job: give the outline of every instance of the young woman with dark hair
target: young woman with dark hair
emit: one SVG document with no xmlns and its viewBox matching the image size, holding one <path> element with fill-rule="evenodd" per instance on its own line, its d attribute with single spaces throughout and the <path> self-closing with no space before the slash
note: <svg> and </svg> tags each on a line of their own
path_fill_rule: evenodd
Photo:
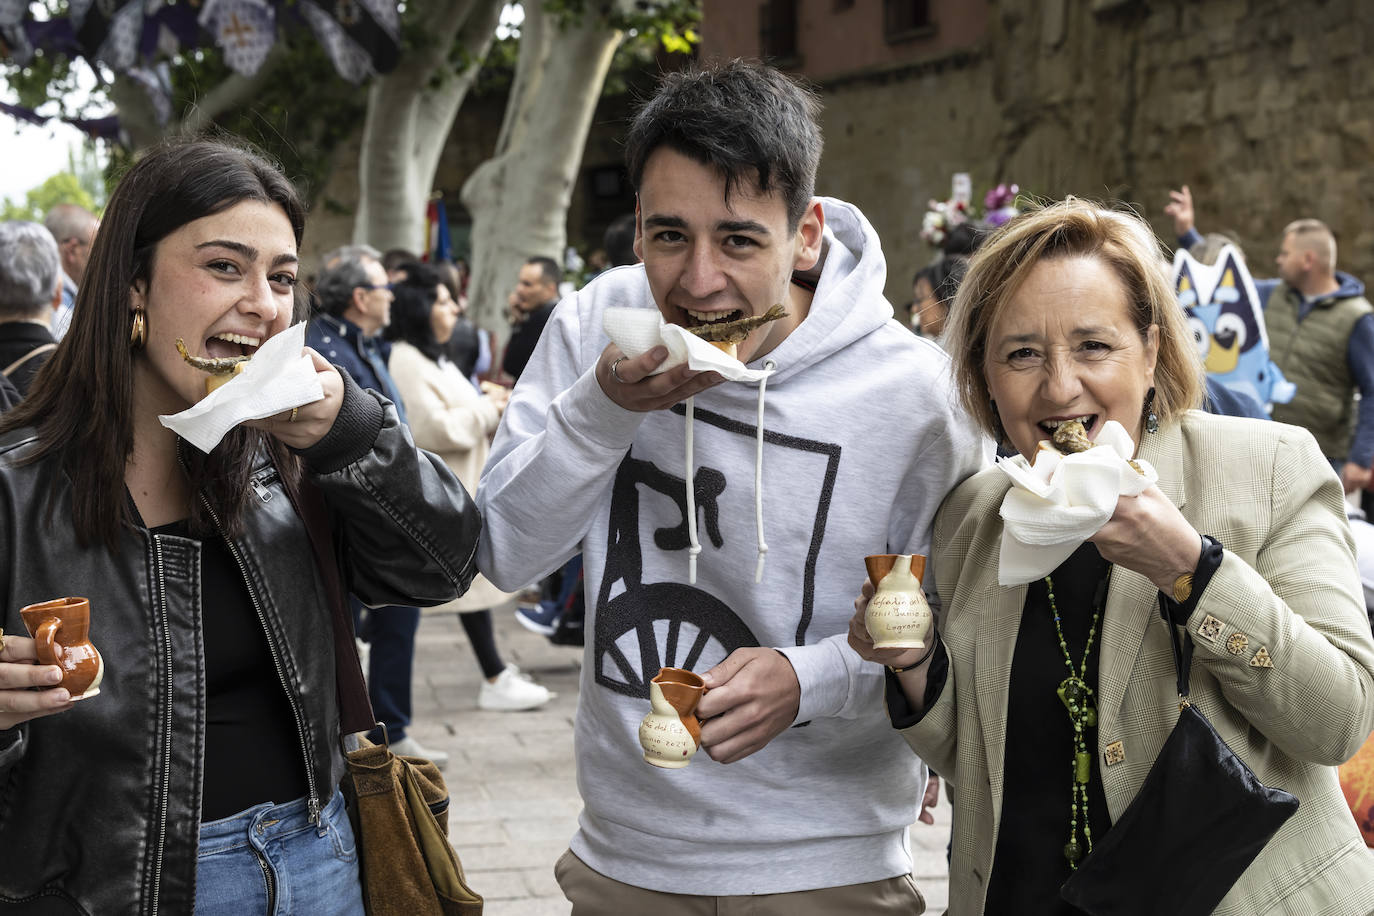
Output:
<svg viewBox="0 0 1374 916">
<path fill-rule="evenodd" d="M 318 401 L 235 428 L 205 456 L 158 422 L 204 398 L 206 377 L 178 354 L 178 338 L 197 357 L 248 355 L 299 316 L 297 273 L 305 210 L 285 176 L 253 153 L 216 141 L 174 143 L 151 152 L 124 176 L 110 199 L 67 334 L 37 377 L 26 401 L 0 418 L 0 821 L 0 910 L 65 911 L 266 914 L 309 896 L 311 913 L 362 914 L 356 849 L 338 785 L 343 773 L 331 617 L 307 528 L 294 509 L 295 497 L 310 486 L 328 508 L 333 546 L 349 589 L 370 604 L 432 604 L 452 599 L 469 583 L 479 518 L 449 469 L 417 449 L 393 410 L 307 349 L 324 393 Z M 33 640 L 22 638 L 21 607 L 68 594 L 90 598 L 90 637 L 104 658 L 99 696 L 73 697 L 59 685 L 60 668 L 38 664 Z"/>
<path fill-rule="evenodd" d="M 407 408 L 410 429 L 418 446 L 438 454 L 468 489 L 475 489 L 489 449 L 489 438 L 495 431 L 509 396 L 506 388 L 482 395 L 446 355 L 445 349 L 458 318 L 458 307 L 439 273 L 427 265 L 412 263 L 400 267 L 406 279 L 394 285 L 391 322 L 384 334 L 394 342 L 388 368 Z M 480 709 L 503 711 L 530 709 L 546 704 L 555 695 L 522 675 L 516 666 L 503 663 L 495 642 L 490 608 L 510 597 L 478 574 L 465 595 L 434 610 L 457 611 L 485 679 L 479 690 L 478 703 Z"/>
</svg>

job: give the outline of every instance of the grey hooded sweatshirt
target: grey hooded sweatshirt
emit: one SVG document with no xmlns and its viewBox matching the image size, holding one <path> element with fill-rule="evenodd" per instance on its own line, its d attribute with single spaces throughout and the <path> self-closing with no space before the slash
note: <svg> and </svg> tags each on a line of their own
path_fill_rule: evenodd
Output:
<svg viewBox="0 0 1374 916">
<path fill-rule="evenodd" d="M 485 520 L 477 564 L 484 575 L 508 591 L 537 580 L 580 551 L 584 559 L 587 634 L 575 731 L 578 785 L 585 804 L 571 848 L 591 868 L 623 883 L 665 892 L 712 895 L 768 894 L 883 880 L 910 872 L 906 828 L 915 821 L 926 770 L 890 724 L 883 705 L 883 668 L 860 659 L 847 644 L 847 629 L 868 553 L 928 553 L 931 519 L 947 492 L 990 460 L 991 446 L 955 402 L 946 354 L 898 324 L 883 294 L 886 267 L 876 234 L 856 207 L 823 198 L 827 244 L 806 320 L 752 369 L 775 364 L 762 394 L 757 383 L 723 383 L 694 398 L 692 473 L 700 551 L 695 584 L 689 583 L 684 407 L 646 413 L 626 411 L 606 397 L 592 371 L 606 345 L 602 314 L 608 306 L 655 308 L 642 266 L 606 271 L 556 308 L 505 413 L 476 496 Z M 796 722 L 753 756 L 725 766 L 699 751 L 685 770 L 664 770 L 644 763 L 636 730 L 649 709 L 647 681 L 665 664 L 704 672 L 743 646 L 775 647 L 790 660 L 802 689 Z M 761 486 L 756 486 L 760 401 L 763 419 Z M 761 581 L 755 582 L 761 543 L 768 545 Z"/>
</svg>

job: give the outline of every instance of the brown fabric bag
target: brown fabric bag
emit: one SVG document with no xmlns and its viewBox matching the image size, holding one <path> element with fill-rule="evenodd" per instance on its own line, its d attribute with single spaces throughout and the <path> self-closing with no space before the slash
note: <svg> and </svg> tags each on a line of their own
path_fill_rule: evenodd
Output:
<svg viewBox="0 0 1374 916">
<path fill-rule="evenodd" d="M 370 730 L 375 724 L 353 636 L 351 615 L 346 605 L 325 504 L 318 490 L 304 478 L 297 493 L 286 490 L 307 528 L 328 599 L 332 606 L 337 689 L 347 771 L 342 784 L 358 850 L 364 905 L 369 916 L 482 916 L 483 898 L 468 887 L 456 852 L 448 839 L 449 792 L 437 766 L 422 758 L 393 755 L 385 744 L 375 746 L 359 733 Z"/>
<path fill-rule="evenodd" d="M 362 738 L 358 749 L 346 753 L 348 774 L 343 783 L 351 814 L 356 813 L 355 831 L 359 848 L 364 900 L 368 916 L 481 916 L 484 900 L 467 886 L 458 857 L 447 837 L 448 791 L 437 767 L 427 759 L 394 756 L 386 745 L 374 745 Z"/>
</svg>

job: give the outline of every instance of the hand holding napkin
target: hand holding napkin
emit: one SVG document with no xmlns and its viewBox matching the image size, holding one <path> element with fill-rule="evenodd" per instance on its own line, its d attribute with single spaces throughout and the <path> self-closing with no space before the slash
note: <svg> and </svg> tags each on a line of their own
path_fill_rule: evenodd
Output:
<svg viewBox="0 0 1374 916">
<path fill-rule="evenodd" d="M 628 357 L 636 357 L 659 345 L 666 346 L 670 355 L 650 374 L 658 374 L 685 363 L 694 371 L 716 371 L 730 381 L 760 381 L 772 373 L 766 369 L 750 370 L 739 361 L 682 327 L 666 323 L 657 309 L 614 307 L 604 310 L 603 325 L 605 332 Z"/>
<path fill-rule="evenodd" d="M 1158 480 L 1158 474 L 1148 462 L 1137 460 L 1138 472 L 1129 461 L 1136 447 L 1121 424 L 1108 420 L 1098 434 L 1094 449 L 1065 456 L 1053 448 L 1040 447 L 1033 466 L 1021 455 L 1000 459 L 997 465 L 1014 481 L 999 510 L 1004 523 L 999 562 L 999 585 L 1007 586 L 1024 584 L 1049 574 L 1071 555 L 1077 547 L 1102 528 L 1113 515 L 1119 496 L 1137 496 Z"/>
<path fill-rule="evenodd" d="M 246 421 L 265 418 L 320 399 L 324 393 L 311 357 L 304 353 L 305 325 L 302 321 L 266 340 L 244 367 L 241 373 L 188 409 L 174 415 L 159 415 L 160 422 L 205 453 L 209 453 L 232 428 Z"/>
</svg>

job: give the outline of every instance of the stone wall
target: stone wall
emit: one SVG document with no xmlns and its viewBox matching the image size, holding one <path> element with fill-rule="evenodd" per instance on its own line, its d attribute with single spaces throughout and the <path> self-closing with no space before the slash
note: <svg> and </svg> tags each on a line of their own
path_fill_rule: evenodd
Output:
<svg viewBox="0 0 1374 916">
<path fill-rule="evenodd" d="M 1374 21 L 1364 0 L 1290 3 L 1273 0 L 1124 0 L 1002 0 L 989 4 L 986 32 L 967 46 L 897 64 L 869 67 L 857 58 L 850 74 L 818 79 L 825 103 L 826 151 L 817 190 L 858 203 L 878 229 L 889 260 L 888 298 L 899 304 L 910 298 L 910 275 L 934 253 L 918 236 L 927 200 L 947 197 L 952 172 L 971 172 L 976 195 L 1000 180 L 1017 181 L 1025 191 L 1053 199 L 1067 195 L 1125 200 L 1148 218 L 1166 244 L 1172 244 L 1172 223 L 1161 213 L 1169 189 L 1187 182 L 1197 199 L 1199 226 L 1234 233 L 1246 247 L 1258 275 L 1269 275 L 1281 228 L 1292 219 L 1313 215 L 1331 224 L 1340 244 L 1340 268 L 1373 282 L 1374 274 L 1374 65 L 1368 60 Z"/>
<path fill-rule="evenodd" d="M 930 24 L 897 34 L 889 34 L 884 23 L 884 0 L 796 0 L 796 54 L 781 65 L 803 72 L 811 80 L 824 81 L 859 68 L 885 67 L 966 47 L 977 41 L 987 28 L 988 0 L 925 0 Z M 715 58 L 760 57 L 761 30 L 760 0 L 703 0 L 704 13 L 700 31 L 702 55 Z"/>
</svg>

